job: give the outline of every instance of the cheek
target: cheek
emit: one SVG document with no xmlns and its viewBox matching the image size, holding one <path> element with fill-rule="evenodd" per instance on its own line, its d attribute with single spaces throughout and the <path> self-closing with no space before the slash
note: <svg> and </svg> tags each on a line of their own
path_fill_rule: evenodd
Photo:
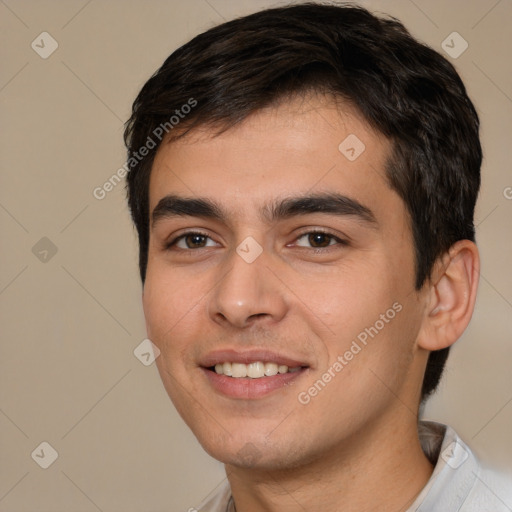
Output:
<svg viewBox="0 0 512 512">
<path fill-rule="evenodd" d="M 409 364 L 417 329 L 417 312 L 411 300 L 410 287 L 395 275 L 391 275 L 389 267 L 370 262 L 369 257 L 365 263 L 355 262 L 340 269 L 335 273 L 315 280 L 315 286 L 307 279 L 300 282 L 300 295 L 307 298 L 304 313 L 308 313 L 312 323 L 325 333 L 321 338 L 327 350 L 328 358 L 321 363 L 330 367 L 341 355 L 345 364 L 343 374 L 348 378 L 348 374 L 367 372 L 371 378 L 370 369 L 375 369 L 375 373 L 394 374 Z M 349 385 L 357 388 L 358 384 L 354 382 Z M 344 377 L 337 380 L 344 381 Z"/>
<path fill-rule="evenodd" d="M 201 323 L 197 321 L 197 316 L 201 306 L 201 298 L 204 294 L 194 285 L 194 281 L 184 277 L 179 270 L 171 271 L 167 265 L 152 262 L 148 267 L 143 296 L 143 306 L 148 337 L 159 349 L 161 353 L 156 362 L 163 383 L 171 399 L 180 413 L 187 404 L 187 400 L 182 391 L 183 387 L 189 378 L 190 372 L 194 367 L 190 348 L 193 347 L 193 341 L 199 338 L 198 329 Z M 194 385 L 192 381 L 185 385 L 192 393 Z"/>
<path fill-rule="evenodd" d="M 183 333 L 192 333 L 194 324 L 193 319 L 201 305 L 201 299 L 204 293 L 197 279 L 189 279 L 178 270 L 174 272 L 164 265 L 156 263 L 148 265 L 148 269 L 143 296 L 143 306 L 148 336 L 160 349 L 171 339 L 173 340 L 172 346 L 178 348 L 183 337 Z"/>
<path fill-rule="evenodd" d="M 294 291 L 302 301 L 305 310 L 314 313 L 313 317 L 316 322 L 328 327 L 330 337 L 340 340 L 341 345 L 355 337 L 362 331 L 379 319 L 380 314 L 385 313 L 393 304 L 396 299 L 397 292 L 382 271 L 369 257 L 365 260 L 360 254 L 357 259 L 348 260 L 336 268 L 332 267 L 322 274 L 310 275 L 294 282 Z"/>
</svg>

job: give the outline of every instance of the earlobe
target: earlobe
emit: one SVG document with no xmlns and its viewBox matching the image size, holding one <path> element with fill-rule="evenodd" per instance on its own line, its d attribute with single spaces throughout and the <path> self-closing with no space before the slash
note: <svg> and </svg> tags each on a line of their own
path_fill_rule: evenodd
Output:
<svg viewBox="0 0 512 512">
<path fill-rule="evenodd" d="M 468 240 L 462 240 L 455 243 L 450 249 L 437 263 L 430 283 L 429 295 L 422 328 L 418 337 L 418 346 L 429 351 L 442 349 L 451 346 L 462 334 L 469 323 L 474 309 L 479 275 L 479 257 L 478 250 L 475 244 Z"/>
</svg>

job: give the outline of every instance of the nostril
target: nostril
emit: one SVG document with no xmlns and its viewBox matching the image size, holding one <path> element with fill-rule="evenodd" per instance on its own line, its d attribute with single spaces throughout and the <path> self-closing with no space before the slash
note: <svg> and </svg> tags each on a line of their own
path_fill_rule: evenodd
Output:
<svg viewBox="0 0 512 512">
<path fill-rule="evenodd" d="M 250 321 L 252 319 L 256 319 L 267 316 L 267 313 L 261 313 L 257 314 L 254 314 L 250 316 L 249 316 L 247 320 Z"/>
</svg>

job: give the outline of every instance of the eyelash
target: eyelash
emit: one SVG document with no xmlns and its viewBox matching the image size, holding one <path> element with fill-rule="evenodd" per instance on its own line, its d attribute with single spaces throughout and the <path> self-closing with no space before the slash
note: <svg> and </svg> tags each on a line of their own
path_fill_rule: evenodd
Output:
<svg viewBox="0 0 512 512">
<path fill-rule="evenodd" d="M 343 239 L 331 232 L 318 229 L 314 230 L 306 231 L 298 235 L 295 241 L 296 243 L 300 239 L 306 236 L 319 234 L 324 235 L 335 241 L 334 245 L 330 243 L 325 247 L 310 247 L 308 248 L 317 252 L 324 252 L 328 250 L 332 247 L 337 245 L 340 246 L 348 246 L 348 241 Z M 307 248 L 308 247 L 300 246 L 299 247 Z"/>
<path fill-rule="evenodd" d="M 165 249 L 168 250 L 172 250 L 173 247 L 180 241 L 188 236 L 195 235 L 203 236 L 211 239 L 208 234 L 200 231 L 190 231 L 182 234 L 176 237 L 169 242 L 165 244 Z M 189 249 L 191 248 L 184 249 L 178 248 L 178 250 L 187 251 L 192 251 L 195 249 Z"/>
<path fill-rule="evenodd" d="M 308 235 L 321 234 L 329 237 L 337 243 L 332 244 L 330 243 L 325 247 L 309 247 L 299 246 L 299 247 L 312 250 L 316 252 L 324 252 L 330 250 L 330 248 L 337 245 L 342 246 L 348 246 L 349 242 L 332 233 L 331 232 L 317 229 L 303 232 L 298 235 L 295 240 L 295 243 L 302 238 Z M 171 250 L 180 241 L 184 239 L 188 236 L 198 235 L 213 240 L 208 234 L 200 231 L 189 231 L 178 236 L 165 245 L 165 250 Z M 177 249 L 186 252 L 190 252 L 198 249 L 202 249 L 206 247 L 201 247 L 197 248 L 186 248 L 188 249 L 179 248 Z"/>
</svg>

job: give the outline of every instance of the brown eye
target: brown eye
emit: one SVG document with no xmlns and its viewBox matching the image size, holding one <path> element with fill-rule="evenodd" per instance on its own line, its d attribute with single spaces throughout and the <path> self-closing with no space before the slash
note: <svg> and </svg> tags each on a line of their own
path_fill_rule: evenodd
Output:
<svg viewBox="0 0 512 512">
<path fill-rule="evenodd" d="M 339 244 L 343 241 L 331 234 L 318 231 L 316 232 L 312 232 L 306 233 L 298 237 L 296 244 L 301 247 L 305 247 L 318 249 L 325 248 L 329 246 Z"/>
<path fill-rule="evenodd" d="M 330 245 L 333 237 L 327 234 L 323 233 L 310 233 L 308 236 L 308 240 L 311 246 L 317 248 L 326 247 Z"/>
<path fill-rule="evenodd" d="M 176 247 L 183 250 L 198 249 L 215 246 L 217 245 L 210 237 L 204 234 L 197 232 L 190 232 L 184 234 L 180 236 L 174 240 L 168 245 L 168 249 L 173 249 L 171 248 Z"/>
<path fill-rule="evenodd" d="M 184 238 L 186 246 L 189 248 L 194 248 L 203 247 L 206 245 L 207 237 L 203 235 L 199 234 L 189 234 L 191 235 L 186 235 L 186 237 Z"/>
</svg>

